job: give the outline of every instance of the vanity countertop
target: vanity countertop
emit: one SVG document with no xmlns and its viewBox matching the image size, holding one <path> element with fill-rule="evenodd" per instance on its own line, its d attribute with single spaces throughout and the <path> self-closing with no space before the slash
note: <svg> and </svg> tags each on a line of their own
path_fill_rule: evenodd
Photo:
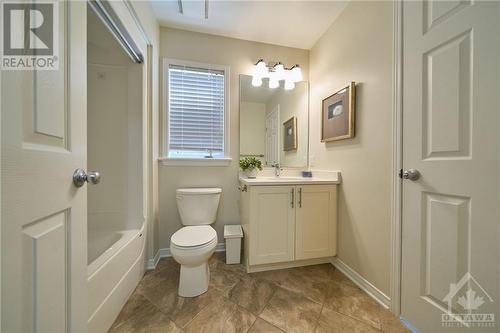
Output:
<svg viewBox="0 0 500 333">
<path fill-rule="evenodd" d="M 259 177 L 250 179 L 242 176 L 241 175 L 239 179 L 242 184 L 249 186 L 280 185 L 298 185 L 317 184 L 315 185 L 324 184 L 341 184 L 340 172 L 322 172 L 315 176 L 313 171 L 313 177 L 290 176 L 270 177 Z"/>
</svg>

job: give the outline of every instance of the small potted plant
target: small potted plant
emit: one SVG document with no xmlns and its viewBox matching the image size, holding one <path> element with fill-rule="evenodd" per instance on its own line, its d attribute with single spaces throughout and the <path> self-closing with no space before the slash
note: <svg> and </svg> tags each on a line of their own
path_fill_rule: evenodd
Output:
<svg viewBox="0 0 500 333">
<path fill-rule="evenodd" d="M 240 159 L 239 164 L 242 171 L 243 171 L 247 178 L 256 178 L 258 170 L 262 171 L 262 162 L 258 159 L 255 157 L 247 157 Z"/>
</svg>

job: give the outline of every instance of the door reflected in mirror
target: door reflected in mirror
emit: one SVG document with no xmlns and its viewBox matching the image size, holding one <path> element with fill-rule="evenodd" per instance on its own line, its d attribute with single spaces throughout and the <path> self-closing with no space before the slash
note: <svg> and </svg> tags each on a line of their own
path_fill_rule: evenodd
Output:
<svg viewBox="0 0 500 333">
<path fill-rule="evenodd" d="M 268 87 L 268 79 L 263 79 L 263 84 L 258 87 L 252 86 L 252 77 L 247 75 L 240 75 L 240 158 L 251 156 L 257 157 L 263 162 L 263 166 L 270 167 L 277 163 L 283 167 L 292 167 L 303 168 L 307 167 L 308 145 L 309 101 L 309 84 L 305 81 L 296 83 L 293 90 L 284 90 L 284 82 L 280 82 L 280 87 L 272 89 Z"/>
</svg>

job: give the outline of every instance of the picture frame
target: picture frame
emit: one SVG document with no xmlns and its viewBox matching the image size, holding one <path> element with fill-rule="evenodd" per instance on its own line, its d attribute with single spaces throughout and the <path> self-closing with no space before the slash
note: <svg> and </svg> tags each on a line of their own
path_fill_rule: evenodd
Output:
<svg viewBox="0 0 500 333">
<path fill-rule="evenodd" d="M 350 84 L 322 100 L 321 125 L 321 142 L 327 142 L 340 140 L 354 137 L 355 123 L 355 82 L 350 82 Z"/>
<path fill-rule="evenodd" d="M 297 117 L 294 116 L 290 118 L 290 119 L 283 123 L 283 150 L 286 151 L 296 150 L 297 148 Z"/>
</svg>

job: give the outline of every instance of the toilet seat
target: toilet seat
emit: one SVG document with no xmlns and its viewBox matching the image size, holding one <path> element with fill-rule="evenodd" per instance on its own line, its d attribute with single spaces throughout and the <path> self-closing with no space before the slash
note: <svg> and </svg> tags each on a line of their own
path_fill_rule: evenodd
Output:
<svg viewBox="0 0 500 333">
<path fill-rule="evenodd" d="M 207 225 L 201 225 L 199 226 L 186 226 L 180 229 L 173 234 L 171 238 L 171 247 L 175 247 L 179 249 L 196 249 L 204 247 L 209 244 L 211 245 L 214 241 L 217 242 L 217 233 L 211 226 Z"/>
</svg>

